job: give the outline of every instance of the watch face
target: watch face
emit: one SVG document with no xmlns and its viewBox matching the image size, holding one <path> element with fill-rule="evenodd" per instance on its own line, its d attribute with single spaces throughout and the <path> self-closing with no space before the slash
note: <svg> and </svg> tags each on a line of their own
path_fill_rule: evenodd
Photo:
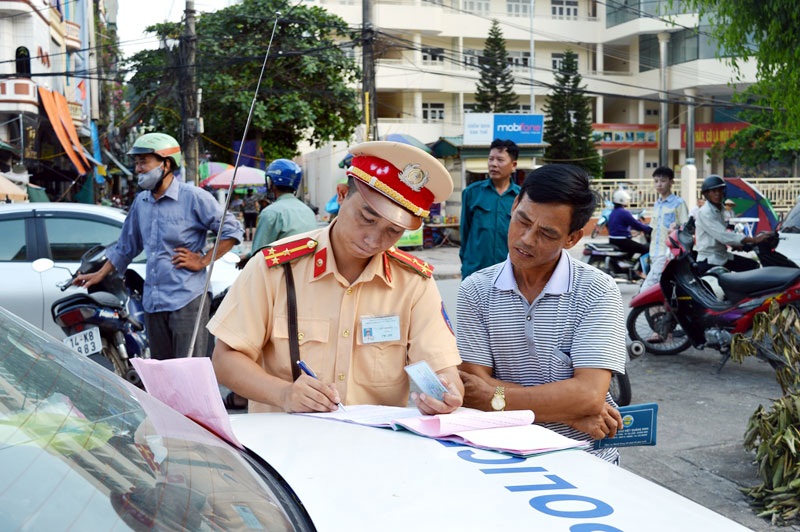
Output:
<svg viewBox="0 0 800 532">
<path fill-rule="evenodd" d="M 491 405 L 494 410 L 500 410 L 504 409 L 505 405 L 505 401 L 503 397 L 496 395 L 492 397 L 491 401 Z"/>
</svg>

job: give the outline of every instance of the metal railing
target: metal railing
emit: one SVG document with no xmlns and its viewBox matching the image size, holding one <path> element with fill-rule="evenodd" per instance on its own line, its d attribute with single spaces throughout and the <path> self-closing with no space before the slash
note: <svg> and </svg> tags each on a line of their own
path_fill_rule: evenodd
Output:
<svg viewBox="0 0 800 532">
<path fill-rule="evenodd" d="M 786 215 L 796 204 L 800 195 L 800 178 L 794 177 L 781 177 L 779 178 L 747 178 L 748 182 L 761 192 L 770 202 L 778 215 Z M 652 178 L 623 180 L 607 179 L 593 179 L 592 188 L 602 195 L 603 200 L 611 200 L 613 192 L 623 186 L 632 196 L 631 208 L 650 208 L 654 205 L 657 195 L 654 188 Z M 678 192 L 680 187 L 679 176 L 677 176 L 672 190 Z M 698 179 L 696 198 L 701 197 L 700 190 L 702 180 Z M 602 210 L 603 206 L 599 204 L 596 215 Z"/>
</svg>

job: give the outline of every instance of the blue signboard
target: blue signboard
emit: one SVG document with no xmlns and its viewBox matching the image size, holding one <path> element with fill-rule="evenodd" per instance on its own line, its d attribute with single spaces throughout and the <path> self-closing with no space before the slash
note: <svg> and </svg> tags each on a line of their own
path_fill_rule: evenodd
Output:
<svg viewBox="0 0 800 532">
<path fill-rule="evenodd" d="M 495 139 L 509 139 L 520 145 L 527 144 L 539 144 L 543 143 L 544 115 L 538 114 L 501 114 L 467 113 L 464 117 L 464 135 L 463 139 L 465 145 L 488 145 Z"/>
</svg>

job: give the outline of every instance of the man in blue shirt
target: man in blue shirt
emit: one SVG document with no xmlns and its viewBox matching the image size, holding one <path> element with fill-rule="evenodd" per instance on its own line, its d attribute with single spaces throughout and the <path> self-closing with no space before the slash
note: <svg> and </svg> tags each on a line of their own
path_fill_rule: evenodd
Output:
<svg viewBox="0 0 800 532">
<path fill-rule="evenodd" d="M 461 243 L 459 254 L 462 266 L 462 279 L 483 268 L 504 261 L 508 255 L 507 238 L 512 206 L 520 190 L 519 186 L 513 179 L 516 169 L 519 149 L 513 141 L 496 139 L 491 143 L 488 164 L 489 179 L 482 180 L 469 185 L 462 193 L 462 207 L 460 233 Z"/>
<path fill-rule="evenodd" d="M 207 269 L 211 261 L 211 253 L 203 253 L 208 231 L 218 231 L 224 208 L 205 190 L 181 182 L 173 175 L 180 165 L 181 151 L 178 143 L 171 135 L 152 133 L 139 137 L 128 154 L 134 156 L 139 186 L 144 190 L 136 196 L 125 221 L 118 242 L 106 250 L 107 261 L 98 272 L 76 276 L 74 284 L 88 288 L 112 272 L 123 273 L 131 261 L 144 250 L 147 255 L 146 275 L 143 302 L 148 339 L 152 358 L 163 359 L 187 356 L 198 312 L 203 316 L 194 347 L 194 356 L 205 356 L 208 336 L 204 329 L 208 319 L 210 300 L 206 298 L 204 308 L 199 308 Z M 231 213 L 226 213 L 217 253 L 220 257 L 243 239 L 243 227 Z"/>
</svg>

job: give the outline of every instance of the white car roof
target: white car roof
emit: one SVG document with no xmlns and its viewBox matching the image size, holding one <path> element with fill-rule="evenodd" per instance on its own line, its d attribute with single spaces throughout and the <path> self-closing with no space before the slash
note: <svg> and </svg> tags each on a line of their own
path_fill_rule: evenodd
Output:
<svg viewBox="0 0 800 532">
<path fill-rule="evenodd" d="M 232 425 L 239 440 L 275 468 L 293 488 L 318 530 L 503 530 L 568 530 L 580 523 L 588 530 L 665 530 L 688 529 L 710 531 L 748 530 L 737 523 L 645 479 L 583 451 L 569 450 L 523 459 L 462 446 L 454 446 L 404 432 L 290 414 L 249 414 L 231 416 Z"/>
</svg>

